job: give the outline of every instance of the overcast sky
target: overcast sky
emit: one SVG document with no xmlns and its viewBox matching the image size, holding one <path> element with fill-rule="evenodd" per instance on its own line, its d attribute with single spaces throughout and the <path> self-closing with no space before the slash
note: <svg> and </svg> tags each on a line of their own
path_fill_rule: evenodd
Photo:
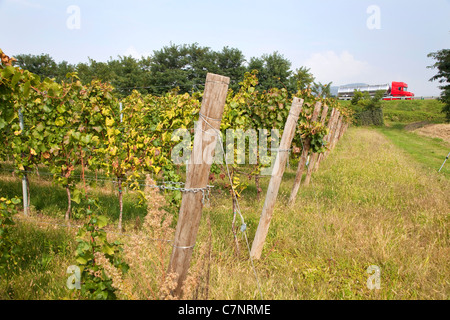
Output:
<svg viewBox="0 0 450 320">
<path fill-rule="evenodd" d="M 323 0 L 309 1 L 279 0 L 275 1 L 259 0 L 228 0 L 224 1 L 200 0 L 124 0 L 120 1 L 32 0 L 0 0 L 0 18 L 2 29 L 0 47 L 7 55 L 49 53 L 57 62 L 65 60 L 71 63 L 86 62 L 89 57 L 98 61 L 106 61 L 119 55 L 147 56 L 169 44 L 198 44 L 219 51 L 226 46 L 240 49 L 248 59 L 277 51 L 292 62 L 292 71 L 303 66 L 310 68 L 317 81 L 339 85 L 357 82 L 381 84 L 400 80 L 409 84 L 409 90 L 418 95 L 439 95 L 438 84 L 427 81 L 437 72 L 426 68 L 434 62 L 426 57 L 428 53 L 450 47 L 450 0 L 405 1 L 401 0 Z"/>
</svg>

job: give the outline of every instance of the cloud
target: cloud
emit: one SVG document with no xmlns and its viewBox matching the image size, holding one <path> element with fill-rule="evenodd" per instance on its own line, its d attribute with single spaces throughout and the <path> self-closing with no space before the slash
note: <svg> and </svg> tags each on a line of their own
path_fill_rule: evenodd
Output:
<svg viewBox="0 0 450 320">
<path fill-rule="evenodd" d="M 304 63 L 306 67 L 310 68 L 317 81 L 324 82 L 332 82 L 335 84 L 344 84 L 354 82 L 361 82 L 368 81 L 368 77 L 371 75 L 372 68 L 367 61 L 360 61 L 347 51 L 344 51 L 339 54 L 333 51 L 329 51 L 325 52 L 312 54 Z"/>
</svg>

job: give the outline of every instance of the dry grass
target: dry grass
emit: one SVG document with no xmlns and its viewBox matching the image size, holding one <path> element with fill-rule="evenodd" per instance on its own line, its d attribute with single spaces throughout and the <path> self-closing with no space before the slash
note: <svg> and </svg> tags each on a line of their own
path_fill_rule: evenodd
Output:
<svg viewBox="0 0 450 320">
<path fill-rule="evenodd" d="M 414 130 L 414 132 L 418 133 L 418 134 L 434 138 L 439 138 L 447 142 L 448 143 L 450 143 L 450 124 L 430 124 L 418 129 Z"/>
</svg>

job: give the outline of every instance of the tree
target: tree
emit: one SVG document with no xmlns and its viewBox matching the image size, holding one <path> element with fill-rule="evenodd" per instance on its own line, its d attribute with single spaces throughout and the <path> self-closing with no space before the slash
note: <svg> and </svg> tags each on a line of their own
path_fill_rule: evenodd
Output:
<svg viewBox="0 0 450 320">
<path fill-rule="evenodd" d="M 363 93 L 361 91 L 355 90 L 352 98 L 351 103 L 353 109 L 356 113 L 355 118 L 358 125 L 371 125 L 384 126 L 384 119 L 382 107 L 381 103 L 384 93 L 385 92 L 381 90 L 376 92 L 372 98 L 367 91 Z"/>
<path fill-rule="evenodd" d="M 438 73 L 429 80 L 432 81 L 437 81 L 443 85 L 438 87 L 442 90 L 441 94 L 440 99 L 445 104 L 442 110 L 446 115 L 447 122 L 450 122 L 450 49 L 444 49 L 439 51 L 428 54 L 428 56 L 436 60 L 434 65 L 426 67 L 432 69 L 438 69 Z"/>
<path fill-rule="evenodd" d="M 327 98 L 331 96 L 331 88 L 332 82 L 331 82 L 327 84 L 323 84 L 320 82 L 316 83 L 314 83 L 313 86 L 312 90 L 316 95 L 320 97 Z"/>
<path fill-rule="evenodd" d="M 300 67 L 300 68 L 296 70 L 294 74 L 290 77 L 290 86 L 297 89 L 298 90 L 304 90 L 311 86 L 314 82 L 315 78 L 310 71 L 310 69 L 305 67 Z"/>
<path fill-rule="evenodd" d="M 115 76 L 110 67 L 108 63 L 95 61 L 94 59 L 88 58 L 89 62 L 87 63 L 80 63 L 76 66 L 76 70 L 80 79 L 82 83 L 89 83 L 93 80 L 98 80 L 102 82 L 108 82 L 112 83 L 115 78 Z"/>
<path fill-rule="evenodd" d="M 150 66 L 151 78 L 151 92 L 155 94 L 161 94 L 170 90 L 169 88 L 174 88 L 178 86 L 183 90 L 189 87 L 192 87 L 192 82 L 188 80 L 188 74 L 187 65 L 189 64 L 188 49 L 186 45 L 181 46 L 172 44 L 169 46 L 164 47 L 160 50 L 153 51 L 154 52 Z"/>
<path fill-rule="evenodd" d="M 271 88 L 279 88 L 277 89 L 285 88 L 292 92 L 296 88 L 288 88 L 289 84 L 289 78 L 292 72 L 290 72 L 291 62 L 282 55 L 275 51 L 272 55 L 265 54 L 260 58 L 252 57 L 249 63 L 248 69 L 249 71 L 256 70 L 258 71 L 258 79 L 261 86 L 263 90 L 267 90 Z"/>
<path fill-rule="evenodd" d="M 111 60 L 107 63 L 111 73 L 112 73 L 112 78 L 111 83 L 121 95 L 127 96 L 134 90 L 144 94 L 149 92 L 148 88 L 151 80 L 149 68 L 151 59 L 142 57 L 139 61 L 131 56 L 119 56 L 119 60 Z"/>
<path fill-rule="evenodd" d="M 224 47 L 221 52 L 216 52 L 215 55 L 216 55 L 215 64 L 222 75 L 230 77 L 231 81 L 230 88 L 235 91 L 239 91 L 239 83 L 244 77 L 245 73 L 248 69 L 244 66 L 245 58 L 242 52 L 238 49 L 234 48 Z"/>
<path fill-rule="evenodd" d="M 22 69 L 28 70 L 30 72 L 40 76 L 42 78 L 56 78 L 57 74 L 58 74 L 57 69 L 57 64 L 51 56 L 47 54 L 36 55 L 26 54 L 20 54 L 15 57 L 17 60 L 16 64 Z"/>
</svg>

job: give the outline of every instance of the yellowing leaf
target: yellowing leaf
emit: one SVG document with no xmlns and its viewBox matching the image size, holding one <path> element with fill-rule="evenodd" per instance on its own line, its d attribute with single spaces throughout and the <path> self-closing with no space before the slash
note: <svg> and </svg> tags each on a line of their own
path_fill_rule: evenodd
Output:
<svg viewBox="0 0 450 320">
<path fill-rule="evenodd" d="M 115 123 L 114 119 L 109 117 L 109 118 L 106 119 L 106 126 L 110 127 L 113 126 L 114 122 Z"/>
</svg>

